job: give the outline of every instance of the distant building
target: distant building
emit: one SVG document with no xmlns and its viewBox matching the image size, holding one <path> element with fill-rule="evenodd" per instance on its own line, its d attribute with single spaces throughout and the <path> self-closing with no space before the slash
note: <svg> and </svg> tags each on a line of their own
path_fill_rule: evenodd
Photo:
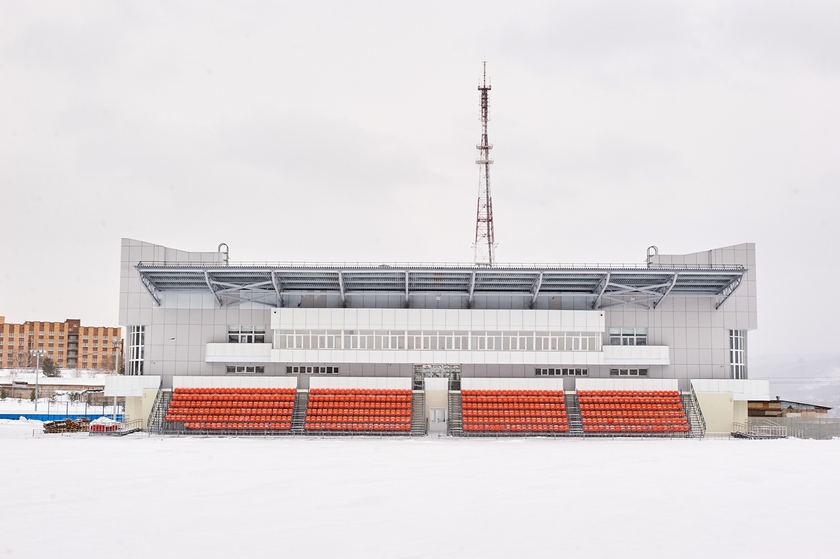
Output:
<svg viewBox="0 0 840 559">
<path fill-rule="evenodd" d="M 32 350 L 44 350 L 44 357 L 50 357 L 59 368 L 117 370 L 122 358 L 122 331 L 120 327 L 104 327 L 82 326 L 79 319 L 70 319 L 60 322 L 27 321 L 21 324 L 5 323 L 5 316 L 0 316 L 0 368 L 26 368 L 35 366 L 36 358 L 31 354 Z"/>
<path fill-rule="evenodd" d="M 776 400 L 764 401 L 750 401 L 748 405 L 748 415 L 751 417 L 794 417 L 817 418 L 826 418 L 831 408 L 826 406 L 783 400 L 782 401 L 778 396 Z"/>
</svg>

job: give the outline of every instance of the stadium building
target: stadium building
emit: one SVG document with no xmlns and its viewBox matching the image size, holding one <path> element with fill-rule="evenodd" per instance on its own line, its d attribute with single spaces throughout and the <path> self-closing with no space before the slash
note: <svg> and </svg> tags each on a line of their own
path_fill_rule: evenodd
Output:
<svg viewBox="0 0 840 559">
<path fill-rule="evenodd" d="M 765 383 L 748 381 L 748 332 L 756 328 L 755 247 L 750 243 L 684 255 L 662 255 L 652 246 L 644 264 L 600 266 L 535 265 L 299 264 L 230 262 L 225 244 L 216 252 L 188 252 L 123 238 L 121 265 L 120 324 L 126 329 L 126 377 L 124 387 L 110 389 L 114 395 L 147 397 L 129 406 L 128 414 L 153 420 L 154 427 L 180 430 L 305 431 L 412 431 L 557 433 L 614 432 L 645 433 L 664 422 L 645 424 L 644 406 L 683 413 L 680 426 L 665 425 L 665 433 L 704 430 L 703 400 L 723 393 L 728 423 L 746 415 L 746 400 L 767 397 Z M 272 405 L 283 412 L 269 422 L 265 414 L 213 413 L 223 395 L 262 391 L 282 393 Z M 360 415 L 356 398 L 400 398 Z M 650 398 L 671 394 L 670 404 Z M 495 407 L 523 407 L 511 414 Z M 313 402 L 324 393 L 324 410 Z M 523 397 L 550 399 L 517 402 Z M 247 400 L 235 405 L 250 410 Z"/>
</svg>

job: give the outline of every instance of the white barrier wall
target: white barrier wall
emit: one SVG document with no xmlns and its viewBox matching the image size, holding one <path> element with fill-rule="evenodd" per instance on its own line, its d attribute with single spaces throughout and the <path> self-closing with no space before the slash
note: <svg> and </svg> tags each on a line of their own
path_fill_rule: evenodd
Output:
<svg viewBox="0 0 840 559">
<path fill-rule="evenodd" d="M 563 378 L 544 379 L 542 378 L 461 378 L 461 390 L 563 390 Z"/>
<path fill-rule="evenodd" d="M 208 343 L 206 346 L 205 361 L 210 362 L 253 363 L 260 363 L 269 362 L 271 358 L 272 343 Z"/>
<path fill-rule="evenodd" d="M 679 389 L 678 379 L 644 379 L 640 378 L 636 379 L 625 378 L 589 379 L 579 378 L 575 380 L 575 386 L 577 391 L 585 390 L 640 390 L 663 391 L 673 391 Z"/>
<path fill-rule="evenodd" d="M 449 391 L 449 379 L 445 378 L 424 378 L 424 389 L 427 391 Z"/>
<path fill-rule="evenodd" d="M 412 387 L 412 379 L 409 377 L 312 377 L 310 380 L 310 389 L 319 388 L 342 389 L 356 388 L 369 389 L 395 389 L 410 390 Z"/>
<path fill-rule="evenodd" d="M 208 377 L 200 376 L 175 376 L 173 379 L 173 388 L 297 388 L 297 377 L 255 377 L 251 376 L 247 377 L 223 376 Z"/>
<path fill-rule="evenodd" d="M 115 375 L 104 378 L 104 395 L 110 397 L 142 397 L 145 390 L 157 390 L 161 385 L 161 377 L 152 375 L 146 376 L 129 376 Z"/>
<path fill-rule="evenodd" d="M 765 401 L 770 400 L 770 387 L 769 380 L 702 379 L 691 379 L 691 385 L 696 393 L 726 393 L 731 394 L 734 400 L 758 400 Z"/>
</svg>

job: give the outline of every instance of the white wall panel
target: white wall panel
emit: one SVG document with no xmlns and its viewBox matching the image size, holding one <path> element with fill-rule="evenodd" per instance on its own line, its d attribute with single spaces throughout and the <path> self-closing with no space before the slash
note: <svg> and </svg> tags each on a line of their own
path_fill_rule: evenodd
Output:
<svg viewBox="0 0 840 559">
<path fill-rule="evenodd" d="M 606 378 L 602 379 L 584 378 L 575 378 L 575 384 L 576 390 L 678 390 L 678 379 L 648 379 L 640 378 L 636 379 L 622 378 Z"/>
<path fill-rule="evenodd" d="M 206 362 L 249 362 L 259 363 L 270 362 L 271 358 L 271 343 L 207 343 L 205 357 Z"/>
<path fill-rule="evenodd" d="M 271 328 L 277 330 L 308 329 L 359 329 L 382 330 L 388 329 L 455 330 L 524 330 L 604 332 L 604 311 L 594 311 L 495 309 L 452 310 L 448 309 L 351 309 L 283 308 L 271 310 Z"/>
<path fill-rule="evenodd" d="M 607 345 L 603 346 L 604 358 L 604 364 L 609 365 L 670 365 L 670 352 L 668 346 L 611 346 Z"/>
<path fill-rule="evenodd" d="M 461 390 L 563 390 L 563 378 L 546 379 L 540 378 L 461 378 Z"/>
<path fill-rule="evenodd" d="M 310 389 L 317 388 L 331 388 L 335 389 L 342 388 L 385 389 L 397 389 L 410 390 L 412 387 L 412 377 L 319 377 L 310 378 Z"/>
<path fill-rule="evenodd" d="M 297 377 L 235 376 L 176 376 L 172 378 L 173 388 L 297 388 Z"/>
<path fill-rule="evenodd" d="M 143 375 L 137 376 L 131 376 L 116 375 L 104 377 L 104 395 L 108 397 L 143 397 L 143 390 L 158 389 L 161 385 L 161 377 L 152 375 L 147 376 Z"/>
<path fill-rule="evenodd" d="M 691 384 L 696 393 L 707 392 L 741 394 L 746 395 L 751 399 L 761 400 L 769 398 L 770 392 L 770 385 L 769 380 L 746 380 L 724 379 L 692 379 Z"/>
</svg>

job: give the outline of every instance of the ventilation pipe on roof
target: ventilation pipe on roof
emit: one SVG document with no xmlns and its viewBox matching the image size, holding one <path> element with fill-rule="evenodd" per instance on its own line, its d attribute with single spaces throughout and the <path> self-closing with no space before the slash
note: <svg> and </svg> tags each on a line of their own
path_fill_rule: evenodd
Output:
<svg viewBox="0 0 840 559">
<path fill-rule="evenodd" d="M 225 266 L 229 266 L 229 248 L 227 244 L 223 242 L 218 245 L 217 251 L 223 255 L 223 261 Z M 224 250 L 221 248 L 224 247 Z"/>
<path fill-rule="evenodd" d="M 654 245 L 652 245 L 647 248 L 647 254 L 646 261 L 649 268 L 651 264 L 651 258 L 654 256 L 658 256 L 658 249 L 659 248 Z"/>
</svg>

